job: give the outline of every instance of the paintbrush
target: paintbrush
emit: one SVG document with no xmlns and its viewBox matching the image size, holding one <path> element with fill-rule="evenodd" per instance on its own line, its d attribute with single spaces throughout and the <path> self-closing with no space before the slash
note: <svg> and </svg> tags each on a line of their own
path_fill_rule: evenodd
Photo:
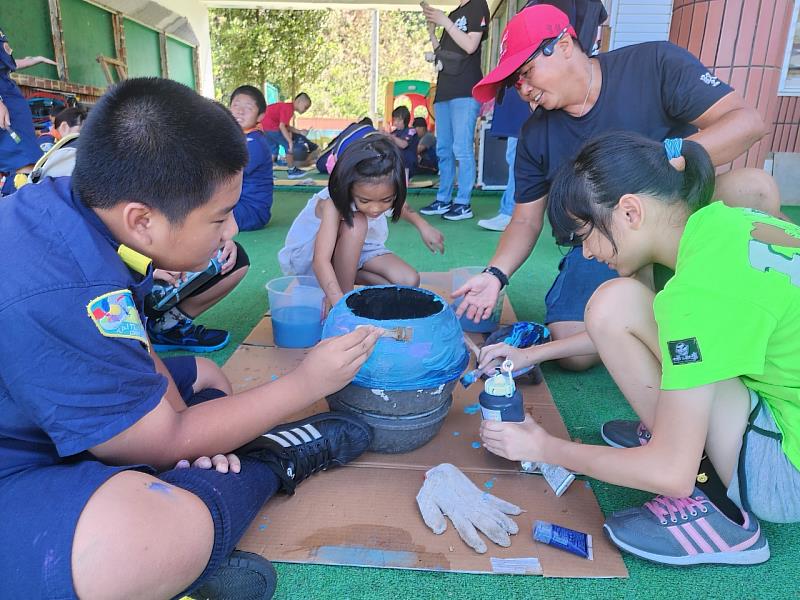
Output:
<svg viewBox="0 0 800 600">
<path fill-rule="evenodd" d="M 380 337 L 391 338 L 400 342 L 410 342 L 413 338 L 413 328 L 409 327 L 397 326 L 398 327 L 382 328 L 383 330 Z M 367 325 L 356 325 L 356 329 L 367 326 Z"/>
</svg>

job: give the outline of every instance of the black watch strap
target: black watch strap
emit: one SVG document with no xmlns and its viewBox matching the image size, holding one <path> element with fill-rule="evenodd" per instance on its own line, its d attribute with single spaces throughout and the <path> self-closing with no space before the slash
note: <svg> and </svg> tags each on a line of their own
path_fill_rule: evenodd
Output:
<svg viewBox="0 0 800 600">
<path fill-rule="evenodd" d="M 483 270 L 484 273 L 488 273 L 494 276 L 499 280 L 501 285 L 501 289 L 505 287 L 509 284 L 509 277 L 498 268 L 494 266 L 489 266 Z"/>
</svg>

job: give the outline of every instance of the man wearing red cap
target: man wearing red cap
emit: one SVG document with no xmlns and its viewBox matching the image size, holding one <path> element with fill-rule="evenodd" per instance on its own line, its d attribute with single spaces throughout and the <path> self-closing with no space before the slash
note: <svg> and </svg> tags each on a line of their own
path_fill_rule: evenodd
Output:
<svg viewBox="0 0 800 600">
<path fill-rule="evenodd" d="M 520 135 L 515 166 L 516 188 L 514 213 L 485 272 L 470 279 L 456 294 L 465 296 L 458 312 L 476 320 L 489 315 L 501 288 L 529 256 L 542 230 L 549 184 L 559 167 L 574 156 L 588 139 L 609 131 L 633 131 L 660 141 L 670 137 L 687 137 L 704 145 L 716 166 L 731 162 L 767 133 L 758 113 L 727 85 L 712 75 L 691 53 L 668 42 L 647 42 L 589 58 L 577 42 L 576 34 L 566 15 L 555 7 L 543 4 L 524 9 L 509 22 L 503 34 L 498 65 L 472 89 L 474 98 L 483 103 L 515 87 L 524 98 L 542 107 L 527 120 Z M 618 275 L 604 264 L 583 258 L 580 247 L 574 247 L 561 262 L 558 276 L 546 297 L 546 321 L 556 342 L 539 347 L 541 361 L 558 359 L 562 367 L 581 371 L 600 361 L 582 323 L 586 303 L 600 284 Z M 760 169 L 739 169 L 717 177 L 715 196 L 732 205 L 745 205 L 780 215 L 778 190 L 770 176 Z"/>
</svg>

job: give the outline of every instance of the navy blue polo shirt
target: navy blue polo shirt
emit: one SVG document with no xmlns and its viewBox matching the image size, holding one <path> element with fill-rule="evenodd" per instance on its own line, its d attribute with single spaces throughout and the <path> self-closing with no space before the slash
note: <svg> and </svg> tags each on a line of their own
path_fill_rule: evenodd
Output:
<svg viewBox="0 0 800 600">
<path fill-rule="evenodd" d="M 600 134 L 613 131 L 632 131 L 658 141 L 677 135 L 689 135 L 695 130 L 686 126 L 699 117 L 719 100 L 731 92 L 732 88 L 709 73 L 699 60 L 686 50 L 667 42 L 649 42 L 630 46 L 597 56 L 602 73 L 602 88 L 596 104 L 582 117 L 574 117 L 561 110 L 537 110 L 525 123 L 518 143 L 515 170 L 516 187 L 515 198 L 517 203 L 532 202 L 546 195 L 557 170 L 576 155 L 584 143 Z"/>
<path fill-rule="evenodd" d="M 403 158 L 404 168 L 408 169 L 412 169 L 416 166 L 417 160 L 417 147 L 419 143 L 419 137 L 417 136 L 415 128 L 411 127 L 393 130 L 391 135 L 407 142 L 408 146 L 404 149 L 398 148 Z"/>
<path fill-rule="evenodd" d="M 235 219 L 240 230 L 245 231 L 255 230 L 263 228 L 270 221 L 274 185 L 272 155 L 263 133 L 257 129 L 246 133 L 247 146 L 249 155 L 248 162 L 244 169 L 241 195 L 233 211 Z"/>
<path fill-rule="evenodd" d="M 159 404 L 167 388 L 167 379 L 157 372 L 149 351 L 144 325 L 143 300 L 152 285 L 152 273 L 143 276 L 130 271 L 117 252 L 119 245 L 95 213 L 84 206 L 70 188 L 71 178 L 62 177 L 23 187 L 18 193 L 0 202 L 0 254 L 6 258 L 0 264 L 0 401 L 0 478 L 30 467 L 57 464 L 64 457 L 76 455 L 108 440 L 130 427 Z"/>
</svg>

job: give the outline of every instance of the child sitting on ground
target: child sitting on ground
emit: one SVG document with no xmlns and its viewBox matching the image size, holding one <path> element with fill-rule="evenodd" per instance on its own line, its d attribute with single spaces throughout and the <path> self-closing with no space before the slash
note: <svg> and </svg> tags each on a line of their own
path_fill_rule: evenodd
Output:
<svg viewBox="0 0 800 600">
<path fill-rule="evenodd" d="M 272 160 L 269 146 L 261 130 L 259 124 L 266 110 L 266 101 L 260 90 L 251 85 L 243 85 L 234 90 L 230 99 L 230 110 L 246 136 L 249 159 L 243 174 L 242 192 L 234 211 L 234 216 L 240 231 L 249 231 L 263 228 L 270 221 L 274 185 Z"/>
<path fill-rule="evenodd" d="M 0 265 L 0 504 L 11 518 L 0 519 L 0 577 L 4 598 L 171 598 L 189 594 L 199 598 L 269 598 L 275 588 L 275 573 L 267 559 L 233 549 L 266 500 L 279 490 L 290 492 L 312 473 L 351 461 L 369 446 L 370 430 L 355 418 L 325 412 L 275 429 L 276 424 L 348 384 L 370 353 L 381 330 L 366 328 L 319 343 L 296 369 L 274 381 L 234 395 L 229 381 L 212 361 L 190 357 L 160 360 L 152 350 L 146 331 L 142 304 L 152 284 L 152 266 L 180 272 L 201 270 L 238 231 L 233 215 L 248 154 L 239 125 L 225 108 L 170 79 L 131 79 L 111 87 L 93 108 L 82 131 L 73 178 L 45 179 L 0 202 L 0 252 L 11 258 Z"/>
<path fill-rule="evenodd" d="M 277 256 L 284 274 L 315 275 L 331 307 L 357 284 L 370 285 L 393 284 L 415 286 L 419 285 L 419 273 L 385 247 L 388 234 L 387 212 L 391 211 L 393 222 L 402 217 L 415 226 L 426 246 L 433 252 L 444 253 L 444 237 L 406 204 L 406 181 L 401 155 L 386 135 L 375 133 L 350 144 L 338 158 L 330 178 L 329 186 L 313 196 L 295 220 L 288 232 L 285 245 Z"/>
<path fill-rule="evenodd" d="M 774 522 L 800 522 L 800 291 L 800 227 L 751 209 L 733 208 L 712 200 L 715 172 L 704 147 L 689 140 L 667 139 L 663 144 L 634 134 L 610 133 L 591 141 L 557 176 L 548 194 L 552 227 L 582 242 L 584 257 L 603 261 L 623 275 L 598 287 L 586 309 L 586 329 L 608 370 L 642 422 L 602 432 L 611 448 L 569 442 L 551 436 L 528 416 L 523 424 L 482 422 L 481 433 L 486 449 L 512 460 L 532 460 L 561 465 L 600 480 L 663 494 L 641 506 L 613 514 L 606 521 L 605 530 L 618 547 L 648 560 L 674 565 L 707 563 L 754 564 L 768 560 L 771 551 L 756 518 Z M 676 272 L 659 294 L 632 276 L 654 262 Z M 529 363 L 526 351 L 499 345 L 483 350 L 482 367 L 497 357 L 511 357 L 516 369 Z"/>
<path fill-rule="evenodd" d="M 393 130 L 390 138 L 400 150 L 407 179 L 412 175 L 417 163 L 417 146 L 419 142 L 415 128 L 409 127 L 410 119 L 410 113 L 408 108 L 402 105 L 395 108 L 392 112 L 392 122 Z"/>
<path fill-rule="evenodd" d="M 412 176 L 417 173 L 438 174 L 438 159 L 436 153 L 436 137 L 428 129 L 425 117 L 416 117 L 412 124 L 419 140 L 416 151 L 417 153 L 417 162 L 414 169 L 410 172 Z"/>
</svg>

